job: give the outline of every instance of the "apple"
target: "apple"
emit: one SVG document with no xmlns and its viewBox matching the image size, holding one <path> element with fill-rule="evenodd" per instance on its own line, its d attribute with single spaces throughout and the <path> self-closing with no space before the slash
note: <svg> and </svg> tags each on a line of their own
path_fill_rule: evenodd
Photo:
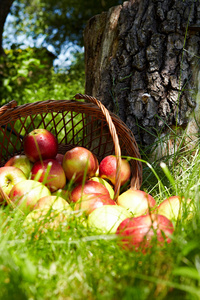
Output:
<svg viewBox="0 0 200 300">
<path fill-rule="evenodd" d="M 62 227 L 62 231 L 64 229 L 68 229 L 69 227 L 69 215 L 67 215 L 59 210 L 52 210 L 42 208 L 40 209 L 35 209 L 30 212 L 29 213 L 26 217 L 23 223 L 23 228 L 30 234 L 35 234 L 35 238 L 38 238 L 40 234 L 44 234 L 49 230 L 55 230 Z"/>
<path fill-rule="evenodd" d="M 104 233 L 108 234 L 109 233 L 115 233 L 119 225 L 123 220 L 131 217 L 132 215 L 129 211 L 122 207 L 117 205 L 104 205 L 100 207 L 95 209 L 94 211 L 89 214 L 88 219 L 88 227 L 99 232 L 100 233 Z"/>
<path fill-rule="evenodd" d="M 122 221 L 119 225 L 116 231 L 116 235 L 120 236 L 120 243 L 124 249 L 135 249 L 136 251 L 140 249 L 144 252 L 152 245 L 151 243 L 153 238 L 157 238 L 158 245 L 162 246 L 165 242 L 169 243 L 171 242 L 170 235 L 172 235 L 174 231 L 174 228 L 172 223 L 169 219 L 164 216 L 157 214 L 148 214 L 137 217 L 128 218 Z"/>
<path fill-rule="evenodd" d="M 115 185 L 116 173 L 116 169 L 117 165 L 116 156 L 112 155 L 111 155 L 104 157 L 101 161 L 99 165 L 99 175 L 100 177 L 108 180 L 114 185 Z M 128 182 L 131 176 L 131 170 L 129 162 L 125 159 L 121 159 L 121 186 Z"/>
<path fill-rule="evenodd" d="M 87 149 L 83 147 L 76 147 L 72 149 L 67 151 L 64 156 L 62 165 L 68 180 L 74 180 L 74 182 L 79 183 L 83 181 L 83 179 L 87 180 L 89 177 L 93 177 L 97 171 L 99 166 L 98 161 L 96 157 L 92 152 Z"/>
<path fill-rule="evenodd" d="M 84 184 L 79 184 L 72 189 L 70 196 L 70 202 L 76 202 L 80 200 L 85 194 L 101 194 L 106 195 L 109 199 L 110 197 L 110 196 L 109 192 L 105 186 L 99 182 L 87 180 Z"/>
<path fill-rule="evenodd" d="M 157 213 L 165 216 L 169 219 L 173 221 L 177 221 L 176 220 L 181 218 L 184 210 L 187 208 L 188 216 L 190 216 L 192 211 L 191 210 L 192 206 L 191 203 L 191 199 L 184 200 L 186 199 L 184 197 L 176 196 L 171 196 L 160 203 L 157 208 Z"/>
<path fill-rule="evenodd" d="M 31 171 L 32 175 L 31 174 L 31 179 L 36 180 L 43 183 L 49 188 L 51 192 L 53 192 L 64 187 L 66 183 L 66 178 L 65 173 L 62 167 L 58 161 L 54 159 L 46 159 L 44 160 L 35 162 L 33 166 Z"/>
<path fill-rule="evenodd" d="M 57 154 L 58 150 L 58 142 L 55 136 L 49 131 L 45 129 L 39 128 L 35 129 L 26 135 L 23 140 L 23 146 L 25 155 L 26 155 L 31 162 L 37 162 L 35 161 L 51 158 L 55 158 Z"/>
<path fill-rule="evenodd" d="M 64 154 L 57 153 L 56 157 L 54 158 L 62 165 L 63 160 L 64 156 Z"/>
<path fill-rule="evenodd" d="M 34 208 L 34 206 L 39 199 L 45 196 L 50 196 L 51 194 L 50 190 L 43 184 L 40 182 L 33 180 L 27 180 L 29 179 L 18 182 L 14 185 L 11 190 L 9 194 L 9 197 L 14 204 L 19 207 L 25 214 Z"/>
<path fill-rule="evenodd" d="M 114 197 L 114 190 L 112 186 L 109 182 L 104 179 L 97 176 L 95 177 L 93 177 L 88 180 L 96 181 L 104 185 L 107 189 L 109 191 L 110 197 L 112 200 Z"/>
<path fill-rule="evenodd" d="M 0 168 L 0 185 L 4 193 L 8 196 L 13 186 L 17 183 L 23 181 L 27 179 L 23 171 L 16 167 L 12 166 L 4 166 Z M 6 202 L 4 200 L 0 193 L 0 203 Z"/>
<path fill-rule="evenodd" d="M 31 170 L 33 165 L 27 157 L 28 156 L 24 155 L 20 154 L 22 155 L 16 155 L 12 157 L 6 162 L 4 166 L 13 166 L 18 168 L 22 170 L 24 173 L 27 179 L 29 178 Z"/>
<path fill-rule="evenodd" d="M 49 195 L 51 196 L 45 196 L 39 199 L 34 206 L 34 209 L 43 209 L 41 208 L 47 209 L 58 210 L 62 211 L 67 210 L 72 211 L 72 209 L 68 202 L 64 199 L 62 197 L 58 197 L 54 195 Z"/>
<path fill-rule="evenodd" d="M 82 210 L 85 214 L 87 216 L 93 211 L 98 208 L 104 205 L 116 205 L 116 202 L 106 195 L 95 193 L 97 194 L 86 194 L 82 197 L 80 201 L 76 202 L 75 207 L 74 205 L 74 210 Z"/>
<path fill-rule="evenodd" d="M 121 194 L 119 196 L 117 200 L 117 204 L 131 211 L 135 218 L 136 217 L 142 215 L 149 212 L 149 209 L 155 206 L 156 204 L 156 202 L 154 198 L 149 194 L 141 190 L 135 190 L 131 188 Z"/>
</svg>

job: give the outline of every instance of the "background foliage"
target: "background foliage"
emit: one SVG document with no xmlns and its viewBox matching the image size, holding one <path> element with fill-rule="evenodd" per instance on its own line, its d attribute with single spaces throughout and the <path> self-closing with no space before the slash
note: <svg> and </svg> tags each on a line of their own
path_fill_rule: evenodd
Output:
<svg viewBox="0 0 200 300">
<path fill-rule="evenodd" d="M 26 49 L 12 49 L 6 51 L 6 57 L 0 57 L 0 79 L 2 84 L 0 87 L 1 106 L 2 105 L 14 99 L 17 101 L 18 105 L 29 102 L 46 100 L 51 99 L 71 99 L 77 92 L 84 93 L 84 53 L 76 53 L 70 67 L 64 70 L 60 69 L 55 72 L 53 65 L 53 59 L 52 54 L 48 52 L 45 48 L 41 49 L 28 48 Z"/>
</svg>

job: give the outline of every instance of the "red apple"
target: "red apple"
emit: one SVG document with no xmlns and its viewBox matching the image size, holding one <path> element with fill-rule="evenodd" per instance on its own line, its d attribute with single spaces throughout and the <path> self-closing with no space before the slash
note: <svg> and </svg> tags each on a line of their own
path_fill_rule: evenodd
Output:
<svg viewBox="0 0 200 300">
<path fill-rule="evenodd" d="M 119 196 L 117 200 L 117 204 L 124 207 L 132 212 L 135 218 L 136 217 L 144 214 L 146 213 L 150 211 L 148 210 L 156 205 L 156 202 L 154 198 L 149 194 L 141 190 L 135 190 L 131 188 L 121 194 Z"/>
<path fill-rule="evenodd" d="M 84 178 L 87 179 L 90 177 L 94 176 L 98 168 L 98 161 L 96 157 L 92 152 L 87 149 L 83 147 L 76 147 L 66 152 L 63 159 L 63 163 L 62 165 L 68 180 L 73 180 L 77 183 L 78 183 L 82 182 Z"/>
<path fill-rule="evenodd" d="M 109 182 L 104 179 L 97 176 L 90 178 L 89 180 L 100 182 L 102 184 L 108 189 L 110 196 L 111 199 L 115 198 L 114 197 L 114 191 L 113 187 Z"/>
<path fill-rule="evenodd" d="M 31 162 L 35 162 L 39 160 L 51 158 L 55 158 L 57 154 L 58 150 L 58 142 L 55 136 L 49 131 L 45 129 L 39 128 L 35 129 L 28 134 L 24 137 L 23 142 L 24 152 L 25 154 Z"/>
<path fill-rule="evenodd" d="M 101 194 L 107 196 L 109 199 L 110 197 L 110 196 L 109 192 L 105 186 L 98 182 L 89 180 L 84 183 L 86 184 L 80 184 L 75 187 L 72 191 L 70 197 L 70 201 L 75 202 L 79 201 L 85 194 Z"/>
<path fill-rule="evenodd" d="M 5 163 L 4 167 L 5 166 L 13 166 L 18 168 L 22 170 L 24 173 L 27 179 L 29 178 L 30 174 L 33 164 L 27 157 L 26 155 L 16 155 L 12 157 Z"/>
<path fill-rule="evenodd" d="M 88 215 L 88 227 L 100 233 L 104 233 L 108 234 L 109 233 L 114 234 L 116 231 L 119 225 L 123 220 L 131 217 L 131 213 L 127 210 L 124 208 L 117 205 L 104 205 L 98 208 L 97 208 Z"/>
<path fill-rule="evenodd" d="M 51 192 L 53 192 L 64 187 L 66 183 L 66 180 L 65 173 L 62 167 L 57 160 L 53 159 L 45 159 L 47 160 L 39 161 L 35 162 L 32 168 L 31 174 L 32 173 L 31 179 L 38 180 L 38 181 L 43 183 L 49 188 Z"/>
<path fill-rule="evenodd" d="M 179 220 L 182 216 L 184 210 L 185 212 L 187 208 L 188 217 L 189 216 L 190 216 L 192 211 L 191 208 L 194 208 L 192 204 L 191 206 L 191 199 L 187 199 L 187 201 L 183 196 L 182 198 L 179 196 L 171 196 L 163 201 L 157 208 L 157 213 L 163 215 L 169 219 L 175 221 L 179 218 Z"/>
<path fill-rule="evenodd" d="M 128 218 L 122 221 L 116 230 L 116 234 L 120 237 L 123 248 L 130 249 L 134 248 L 137 252 L 141 246 L 141 250 L 145 252 L 150 246 L 151 248 L 151 243 L 152 239 L 156 237 L 158 244 L 162 246 L 165 242 L 169 243 L 171 242 L 170 235 L 172 235 L 174 231 L 174 228 L 172 223 L 169 219 L 164 216 L 157 214 L 144 215 L 137 217 Z"/>
<path fill-rule="evenodd" d="M 10 191 L 15 184 L 19 182 L 24 181 L 27 179 L 23 171 L 16 167 L 12 166 L 5 166 L 0 168 L 0 185 L 4 193 L 8 196 L 10 192 Z M 0 203 L 6 202 L 4 200 L 0 193 Z"/>
<path fill-rule="evenodd" d="M 102 160 L 99 165 L 99 175 L 100 177 L 108 180 L 114 185 L 115 185 L 116 171 L 117 164 L 116 159 L 117 158 L 113 155 L 109 155 L 102 159 Z M 121 159 L 121 186 L 128 182 L 131 176 L 131 170 L 129 162 L 125 159 Z"/>
<path fill-rule="evenodd" d="M 26 213 L 34 208 L 34 206 L 39 199 L 45 196 L 50 196 L 51 194 L 50 190 L 44 185 L 40 182 L 33 180 L 25 180 L 19 182 L 13 186 L 9 194 L 9 196 L 11 200 L 15 205 L 19 206 L 22 211 Z"/>
<path fill-rule="evenodd" d="M 93 211 L 98 208 L 104 205 L 116 205 L 116 202 L 106 195 L 95 193 L 97 194 L 86 194 L 82 197 L 80 201 L 76 202 L 74 209 L 77 210 L 81 210 L 87 215 L 88 215 Z"/>
<path fill-rule="evenodd" d="M 64 158 L 64 154 L 62 154 L 58 153 L 55 158 L 62 166 L 63 158 Z"/>
</svg>

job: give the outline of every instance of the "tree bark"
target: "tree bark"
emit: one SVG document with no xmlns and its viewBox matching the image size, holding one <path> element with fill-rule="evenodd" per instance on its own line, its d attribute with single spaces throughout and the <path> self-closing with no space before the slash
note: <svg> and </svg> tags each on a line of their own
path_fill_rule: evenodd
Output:
<svg viewBox="0 0 200 300">
<path fill-rule="evenodd" d="M 2 45 L 3 39 L 3 31 L 5 22 L 8 15 L 10 11 L 10 9 L 14 1 L 15 0 L 0 0 L 0 55 L 3 55 L 4 53 Z"/>
<path fill-rule="evenodd" d="M 200 2 L 192 0 L 134 0 L 124 2 L 122 6 L 113 7 L 107 12 L 95 16 L 89 20 L 84 32 L 86 79 L 85 92 L 98 98 L 110 110 L 118 115 L 132 131 L 138 144 L 145 146 L 153 144 L 155 139 L 169 128 L 178 127 L 185 129 L 188 124 L 191 113 L 195 110 L 198 87 L 199 58 L 200 54 Z"/>
</svg>

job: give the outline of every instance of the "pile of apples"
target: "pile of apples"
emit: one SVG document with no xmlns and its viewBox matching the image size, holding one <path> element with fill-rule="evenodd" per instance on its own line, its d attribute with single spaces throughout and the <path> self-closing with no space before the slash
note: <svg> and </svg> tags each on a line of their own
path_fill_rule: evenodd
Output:
<svg viewBox="0 0 200 300">
<path fill-rule="evenodd" d="M 126 190 L 121 193 L 116 201 L 114 199 L 114 191 L 116 171 L 116 157 L 113 155 L 108 155 L 99 162 L 96 156 L 90 151 L 83 147 L 75 147 L 64 154 L 58 153 L 58 142 L 55 136 L 49 131 L 45 129 L 35 129 L 25 136 L 23 140 L 23 144 L 24 154 L 16 155 L 9 159 L 4 166 L 0 168 L 0 201 L 2 205 L 9 205 L 20 210 L 25 216 L 24 227 L 33 228 L 33 221 L 49 220 L 42 223 L 40 230 L 42 231 L 48 227 L 55 228 L 63 224 L 67 227 L 71 216 L 75 217 L 80 214 L 84 215 L 85 225 L 97 232 L 106 234 L 110 233 L 115 234 L 120 238 L 120 243 L 125 248 L 133 248 L 137 250 L 141 247 L 146 248 L 150 245 L 153 236 L 157 238 L 158 244 L 169 243 L 174 230 L 173 223 L 180 215 L 181 199 L 177 196 L 166 199 L 158 206 L 156 206 L 156 201 L 151 195 L 141 190 L 136 190 L 130 187 L 129 184 L 131 177 L 131 169 L 129 163 L 126 159 L 121 159 L 121 187 L 127 186 Z"/>
</svg>

